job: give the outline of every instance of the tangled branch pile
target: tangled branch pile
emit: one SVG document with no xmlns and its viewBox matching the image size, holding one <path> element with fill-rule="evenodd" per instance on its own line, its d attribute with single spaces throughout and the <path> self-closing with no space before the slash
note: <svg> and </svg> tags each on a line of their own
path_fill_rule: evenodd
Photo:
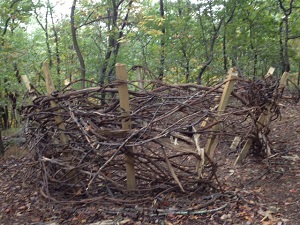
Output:
<svg viewBox="0 0 300 225">
<path fill-rule="evenodd" d="M 122 130 L 121 123 L 123 119 L 117 96 L 119 81 L 104 87 L 97 87 L 74 91 L 70 90 L 36 98 L 31 105 L 24 107 L 23 112 L 24 117 L 27 121 L 27 134 L 29 147 L 34 154 L 42 176 L 42 193 L 49 198 L 63 200 L 89 201 L 97 198 L 118 203 L 127 204 L 143 202 L 166 191 L 180 189 L 185 192 L 201 190 L 206 184 L 211 184 L 216 174 L 216 163 L 206 155 L 207 164 L 204 169 L 202 178 L 196 172 L 197 163 L 201 158 L 196 149 L 195 136 L 199 141 L 199 145 L 204 146 L 208 138 L 212 135 L 219 135 L 219 139 L 232 141 L 235 136 L 241 136 L 243 141 L 248 137 L 257 137 L 256 142 L 261 142 L 257 134 L 256 123 L 258 117 L 263 112 L 266 105 L 272 103 L 272 116 L 278 116 L 278 107 L 275 102 L 273 93 L 277 84 L 277 80 L 270 83 L 263 81 L 251 81 L 239 78 L 225 113 L 218 114 L 216 110 L 222 91 L 223 84 L 213 87 L 206 87 L 192 84 L 178 85 L 169 85 L 164 83 L 152 82 L 153 87 L 151 91 L 140 90 L 135 86 L 135 82 L 128 82 L 131 108 L 130 118 L 132 126 L 130 130 Z M 123 155 L 130 150 L 134 157 L 138 190 L 133 193 L 126 190 L 126 174 Z M 55 119 L 56 115 L 62 117 L 66 129 L 60 129 Z M 66 135 L 68 141 L 64 145 L 60 140 L 62 134 Z M 57 107 L 51 108 L 51 101 L 56 102 Z M 219 129 L 212 132 L 212 128 L 218 124 Z"/>
</svg>

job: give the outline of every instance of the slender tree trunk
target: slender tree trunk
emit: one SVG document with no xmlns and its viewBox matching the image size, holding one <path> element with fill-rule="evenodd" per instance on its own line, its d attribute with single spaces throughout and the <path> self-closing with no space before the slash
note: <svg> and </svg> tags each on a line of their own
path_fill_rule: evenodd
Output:
<svg viewBox="0 0 300 225">
<path fill-rule="evenodd" d="M 81 88 L 83 89 L 85 88 L 86 72 L 85 64 L 84 59 L 80 50 L 79 45 L 77 39 L 76 29 L 75 24 L 75 18 L 74 18 L 76 6 L 76 1 L 78 0 L 73 0 L 73 3 L 71 9 L 71 32 L 73 43 L 74 48 L 76 52 L 80 65 L 81 77 L 82 81 L 81 84 Z"/>
<path fill-rule="evenodd" d="M 105 79 L 107 76 L 107 81 L 109 82 L 113 80 L 114 78 L 113 76 L 118 55 L 120 47 L 120 42 L 117 41 L 122 38 L 124 34 L 124 30 L 128 22 L 129 16 L 129 15 L 133 1 L 134 0 L 132 0 L 128 3 L 128 7 L 127 12 L 120 26 L 117 23 L 119 17 L 119 13 L 118 13 L 120 5 L 121 4 L 117 4 L 116 0 L 112 0 L 113 5 L 113 7 L 112 14 L 110 10 L 108 10 L 108 17 L 110 20 L 110 24 L 111 28 L 110 30 L 111 34 L 109 36 L 108 45 L 108 49 L 106 53 L 104 63 L 101 72 L 100 81 L 100 85 L 103 85 L 105 83 Z M 119 31 L 116 35 L 113 31 L 117 29 Z"/>
<path fill-rule="evenodd" d="M 165 23 L 163 23 L 163 26 L 161 30 L 162 31 L 161 44 L 161 52 L 160 61 L 159 76 L 159 80 L 163 80 L 164 75 L 165 59 L 165 35 L 166 31 L 165 27 Z M 160 15 L 163 20 L 164 18 L 164 1 L 162 0 L 160 0 Z"/>
<path fill-rule="evenodd" d="M 52 57 L 52 53 L 49 40 L 48 24 L 48 16 L 49 10 L 47 6 L 47 9 L 45 19 L 45 33 L 46 39 L 45 37 L 47 49 L 49 62 L 49 67 L 52 68 L 53 64 Z"/>
<path fill-rule="evenodd" d="M 0 132 L 2 128 L 3 129 L 7 129 L 9 126 L 9 116 L 8 109 L 7 105 L 0 105 Z M 2 48 L 5 44 L 5 36 L 8 30 L 9 24 L 12 19 L 12 16 L 7 16 L 9 17 L 5 20 L 4 27 L 2 27 L 1 42 L 1 43 Z M 15 5 L 20 2 L 22 1 L 20 0 L 13 0 L 10 5 L 11 15 L 14 15 L 16 9 L 14 10 Z M 0 94 L 0 98 L 4 98 L 4 96 L 1 95 L 1 92 Z M 4 79 L 3 83 L 6 84 L 7 81 Z M 2 138 L 0 137 L 1 140 L 0 140 L 2 144 Z M 0 77 L 0 83 L 1 81 L 1 75 Z M 0 147 L 1 149 L 1 145 Z"/>
<path fill-rule="evenodd" d="M 228 66 L 227 68 L 228 62 L 227 54 L 226 43 L 226 26 L 224 26 L 223 41 L 222 39 L 223 44 L 222 48 L 223 52 L 223 68 L 226 73 L 228 70 Z"/>
<path fill-rule="evenodd" d="M 0 157 L 4 155 L 4 147 L 3 143 L 2 134 L 1 135 L 2 131 L 2 129 L 0 126 Z"/>
<path fill-rule="evenodd" d="M 49 67 L 51 68 L 53 64 L 52 57 L 52 53 L 50 45 L 49 37 L 48 26 L 48 21 L 49 7 L 47 6 L 46 10 L 45 21 L 45 25 L 40 21 L 38 12 L 35 11 L 35 17 L 38 23 L 44 32 L 45 36 L 45 40 L 48 56 L 49 63 Z"/>
<path fill-rule="evenodd" d="M 181 50 L 185 61 L 185 82 L 188 83 L 190 78 L 190 63 L 189 59 L 187 55 L 187 52 L 184 46 L 183 45 Z"/>
<path fill-rule="evenodd" d="M 54 38 L 55 46 L 55 52 L 56 64 L 56 68 L 57 74 L 59 78 L 58 89 L 59 91 L 61 88 L 61 79 L 60 74 L 61 76 L 60 66 L 61 62 L 59 48 L 59 40 L 57 30 L 55 26 L 53 15 L 53 10 L 50 8 L 50 14 L 51 19 L 52 23 L 52 29 L 54 34 L 55 40 Z M 48 5 L 51 7 L 49 2 L 48 0 Z"/>
<path fill-rule="evenodd" d="M 190 81 L 190 62 L 187 58 L 186 60 L 186 83 L 189 83 Z"/>
<path fill-rule="evenodd" d="M 289 72 L 290 70 L 289 50 L 288 46 L 289 34 L 289 17 L 291 13 L 292 13 L 294 0 L 289 1 L 289 6 L 287 9 L 284 5 L 284 0 L 278 0 L 280 8 L 282 11 L 284 15 L 281 22 L 280 21 L 280 26 L 279 30 L 280 34 L 280 49 L 282 65 L 282 72 Z"/>
<path fill-rule="evenodd" d="M 285 70 L 284 50 L 283 39 L 282 33 L 283 27 L 283 23 L 281 20 L 279 27 L 279 39 L 280 53 L 281 69 L 282 74 Z"/>
<path fill-rule="evenodd" d="M 297 84 L 299 88 L 300 82 L 300 61 L 298 61 L 298 71 Z"/>
<path fill-rule="evenodd" d="M 289 55 L 288 46 L 289 26 L 289 20 L 287 15 L 285 21 L 284 19 L 285 25 L 285 31 L 284 48 L 284 54 L 285 68 L 285 72 L 289 72 L 290 70 L 290 64 Z"/>
<path fill-rule="evenodd" d="M 219 22 L 218 27 L 215 27 L 214 30 L 213 36 L 212 36 L 210 44 L 210 55 L 208 59 L 206 61 L 202 66 L 200 69 L 199 75 L 198 75 L 197 79 L 197 83 L 200 84 L 202 83 L 202 78 L 204 73 L 207 68 L 211 63 L 213 61 L 214 55 L 214 51 L 215 43 L 218 37 L 219 32 L 221 28 L 222 23 L 223 25 L 224 18 L 222 18 Z"/>
<path fill-rule="evenodd" d="M 257 75 L 257 67 L 258 57 L 255 44 L 254 45 L 253 41 L 255 38 L 253 34 L 253 23 L 249 18 L 249 22 L 250 36 L 250 48 L 253 54 L 254 54 L 253 67 L 253 77 L 256 77 Z"/>
</svg>

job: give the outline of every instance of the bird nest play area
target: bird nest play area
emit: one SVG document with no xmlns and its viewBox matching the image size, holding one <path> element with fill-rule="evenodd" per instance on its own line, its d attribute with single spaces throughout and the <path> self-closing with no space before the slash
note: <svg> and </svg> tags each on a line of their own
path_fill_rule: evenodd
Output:
<svg viewBox="0 0 300 225">
<path fill-rule="evenodd" d="M 160 201 L 165 194 L 172 193 L 188 196 L 208 190 L 222 191 L 222 185 L 218 180 L 218 170 L 222 168 L 219 156 L 221 149 L 234 152 L 237 156 L 235 164 L 240 164 L 249 154 L 266 157 L 270 156 L 272 150 L 268 138 L 270 124 L 280 116 L 280 106 L 279 101 L 282 97 L 288 73 L 277 79 L 273 76 L 274 68 L 270 69 L 264 79 L 250 80 L 241 76 L 235 68 L 230 69 L 224 82 L 212 87 L 190 84 L 169 84 L 158 81 L 149 81 L 143 80 L 127 81 L 125 65 L 117 64 L 116 69 L 117 79 L 106 86 L 94 87 L 78 90 L 72 90 L 72 83 L 60 92 L 55 92 L 50 75 L 46 73 L 48 95 L 38 96 L 22 109 L 23 120 L 26 124 L 27 147 L 31 153 L 36 176 L 41 186 L 40 190 L 43 196 L 55 202 L 86 203 L 96 201 L 106 204 L 135 205 Z"/>
</svg>

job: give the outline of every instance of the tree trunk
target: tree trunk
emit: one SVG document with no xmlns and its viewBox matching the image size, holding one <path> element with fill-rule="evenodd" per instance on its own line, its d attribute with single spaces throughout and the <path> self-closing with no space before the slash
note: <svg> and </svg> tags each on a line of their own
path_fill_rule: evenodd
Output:
<svg viewBox="0 0 300 225">
<path fill-rule="evenodd" d="M 59 40 L 57 30 L 55 26 L 53 15 L 53 10 L 50 5 L 49 0 L 48 0 L 48 4 L 50 9 L 50 15 L 52 23 L 52 29 L 54 34 L 55 40 L 54 38 L 55 46 L 55 50 L 56 66 L 57 76 L 59 77 L 58 90 L 62 89 L 61 88 L 61 79 L 60 74 L 61 76 L 60 67 L 60 62 L 61 62 L 59 50 Z"/>
<path fill-rule="evenodd" d="M 297 82 L 298 88 L 300 84 L 300 60 L 298 63 L 298 71 Z"/>
<path fill-rule="evenodd" d="M 279 33 L 280 31 L 280 49 L 282 65 L 282 72 L 289 72 L 290 70 L 289 50 L 288 48 L 289 32 L 289 17 L 291 13 L 292 13 L 294 0 L 289 1 L 289 8 L 285 8 L 283 0 L 278 0 L 279 2 L 280 9 L 281 9 L 284 15 L 280 23 Z"/>
<path fill-rule="evenodd" d="M 1 131 L 2 133 L 2 129 L 0 126 L 0 157 L 4 155 L 4 148 L 2 136 Z"/>
<path fill-rule="evenodd" d="M 190 78 L 190 61 L 188 57 L 187 52 L 184 46 L 183 45 L 181 50 L 185 61 L 185 82 L 188 83 Z"/>
<path fill-rule="evenodd" d="M 45 25 L 40 21 L 38 12 L 36 10 L 34 11 L 35 15 L 35 17 L 38 23 L 44 32 L 45 36 L 46 47 L 47 49 L 49 64 L 50 68 L 51 68 L 53 64 L 52 59 L 52 52 L 50 46 L 49 38 L 48 25 L 48 16 L 49 10 L 48 5 L 46 9 L 45 21 Z"/>
<path fill-rule="evenodd" d="M 218 37 L 218 35 L 224 20 L 224 16 L 219 22 L 218 27 L 214 27 L 214 31 L 213 35 L 211 39 L 210 46 L 210 55 L 206 62 L 204 63 L 200 69 L 199 75 L 198 75 L 197 79 L 197 83 L 200 84 L 202 83 L 202 78 L 204 73 L 207 68 L 211 63 L 214 57 L 214 51 L 215 43 Z"/>
<path fill-rule="evenodd" d="M 121 3 L 117 4 L 116 0 L 111 1 L 113 5 L 113 9 L 111 14 L 111 10 L 108 10 L 108 15 L 107 17 L 110 21 L 111 26 L 110 31 L 110 33 L 108 43 L 108 49 L 106 53 L 104 63 L 102 67 L 101 73 L 99 81 L 99 85 L 103 85 L 105 82 L 106 77 L 108 82 L 112 81 L 114 78 L 113 76 L 118 55 L 120 47 L 120 42 L 117 41 L 122 38 L 124 36 L 124 32 L 123 32 L 128 22 L 129 14 L 133 0 L 132 0 L 128 3 L 128 7 L 127 12 L 120 26 L 117 23 L 117 22 L 119 18 L 119 12 L 120 4 Z M 114 32 L 114 30 L 119 30 L 119 31 L 116 35 Z"/>
<path fill-rule="evenodd" d="M 161 31 L 162 31 L 161 44 L 161 52 L 160 61 L 159 76 L 159 80 L 163 80 L 164 75 L 165 59 L 165 35 L 166 31 L 165 27 L 165 23 L 163 23 Z M 160 15 L 163 20 L 164 18 L 164 1 L 162 0 L 160 0 Z"/>
<path fill-rule="evenodd" d="M 74 48 L 76 52 L 80 65 L 81 77 L 82 81 L 81 84 L 81 88 L 84 89 L 85 87 L 86 74 L 85 63 L 81 52 L 79 46 L 77 39 L 76 29 L 75 24 L 75 18 L 74 18 L 76 6 L 76 1 L 78 0 L 73 0 L 73 3 L 71 9 L 71 32 L 73 43 Z"/>
<path fill-rule="evenodd" d="M 226 43 L 226 25 L 224 28 L 223 38 L 222 42 L 223 40 L 223 47 L 222 45 L 223 55 L 223 68 L 226 73 L 228 70 L 228 66 L 227 68 L 228 62 L 227 54 Z"/>
</svg>

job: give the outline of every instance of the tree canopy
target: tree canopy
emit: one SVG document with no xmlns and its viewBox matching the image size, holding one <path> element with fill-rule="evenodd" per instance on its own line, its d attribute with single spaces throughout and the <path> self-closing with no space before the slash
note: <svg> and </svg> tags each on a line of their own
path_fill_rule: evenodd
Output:
<svg viewBox="0 0 300 225">
<path fill-rule="evenodd" d="M 118 62 L 127 64 L 128 69 L 137 66 L 146 67 L 150 79 L 156 78 L 171 83 L 195 83 L 209 85 L 215 81 L 222 79 L 230 67 L 236 66 L 243 75 L 254 79 L 265 74 L 270 66 L 275 67 L 278 74 L 287 71 L 300 74 L 300 56 L 299 51 L 300 41 L 300 29 L 297 24 L 300 14 L 300 3 L 294 0 L 192 0 L 163 0 L 157 1 L 135 0 L 73 0 L 70 8 L 66 7 L 62 9 L 64 1 L 40 0 L 1 0 L 0 5 L 0 35 L 1 39 L 0 56 L 1 73 L 0 78 L 0 112 L 2 116 L 2 126 L 9 127 L 8 112 L 12 113 L 11 117 L 17 117 L 16 106 L 24 101 L 25 86 L 22 85 L 21 76 L 26 75 L 38 91 L 45 92 L 45 80 L 41 65 L 46 60 L 49 64 L 56 88 L 60 90 L 64 87 L 64 83 L 81 79 L 81 83 L 74 87 L 79 89 L 95 85 L 104 85 L 115 79 L 114 65 Z M 134 72 L 131 79 L 136 79 Z"/>
</svg>

